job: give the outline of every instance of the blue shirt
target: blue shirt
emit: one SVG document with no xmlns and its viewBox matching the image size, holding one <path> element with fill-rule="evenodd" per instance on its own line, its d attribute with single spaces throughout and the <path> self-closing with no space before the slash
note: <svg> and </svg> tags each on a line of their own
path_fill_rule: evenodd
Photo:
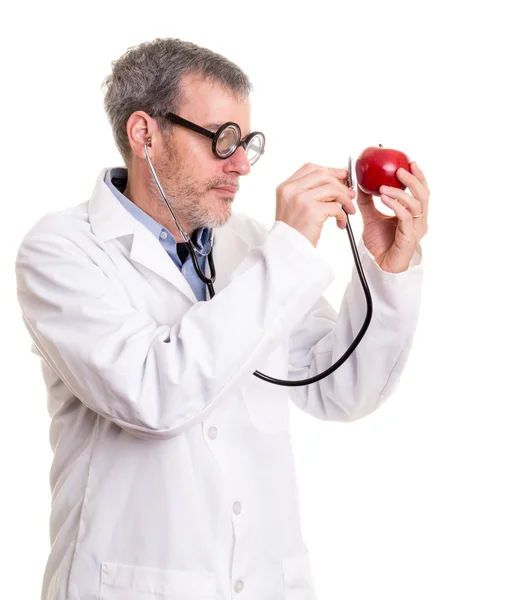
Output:
<svg viewBox="0 0 515 600">
<path fill-rule="evenodd" d="M 206 285 L 200 279 L 195 270 L 193 262 L 189 254 L 183 264 L 177 253 L 177 243 L 174 237 L 168 230 L 142 210 L 125 196 L 121 193 L 126 189 L 128 173 L 126 168 L 111 168 L 106 174 L 104 181 L 115 196 L 129 213 L 149 230 L 159 241 L 174 263 L 187 280 L 195 295 L 199 301 L 206 299 Z M 195 230 L 194 239 L 195 245 L 202 250 L 203 255 L 209 248 L 209 229 Z M 201 269 L 205 274 L 206 257 L 196 254 Z M 111 179 L 117 180 L 115 185 Z"/>
</svg>

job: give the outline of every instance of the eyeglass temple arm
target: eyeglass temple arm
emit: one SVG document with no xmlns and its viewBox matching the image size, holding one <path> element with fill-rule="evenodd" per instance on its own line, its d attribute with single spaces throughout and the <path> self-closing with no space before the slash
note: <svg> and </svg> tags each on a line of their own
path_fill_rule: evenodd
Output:
<svg viewBox="0 0 515 600">
<path fill-rule="evenodd" d="M 208 137 L 214 139 L 215 135 L 214 133 L 195 124 L 173 113 L 167 113 L 163 115 L 171 121 L 190 129 L 200 134 Z"/>
</svg>

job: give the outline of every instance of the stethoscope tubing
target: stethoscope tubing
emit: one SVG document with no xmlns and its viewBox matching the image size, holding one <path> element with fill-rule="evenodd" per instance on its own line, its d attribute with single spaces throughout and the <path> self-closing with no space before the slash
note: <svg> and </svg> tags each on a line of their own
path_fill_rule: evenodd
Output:
<svg viewBox="0 0 515 600">
<path fill-rule="evenodd" d="M 255 370 L 253 375 L 266 382 L 281 386 L 294 387 L 313 384 L 330 375 L 342 365 L 352 354 L 363 338 L 371 322 L 373 311 L 373 303 L 372 298 L 359 255 L 350 223 L 348 213 L 347 218 L 346 229 L 357 272 L 364 292 L 366 303 L 366 314 L 362 325 L 354 340 L 344 354 L 332 365 L 322 372 L 312 377 L 299 380 L 285 380 L 272 377 Z M 183 238 L 194 265 L 195 271 L 202 282 L 206 284 L 210 298 L 211 299 L 215 296 L 214 283 L 216 279 L 216 271 L 213 257 L 214 237 L 213 228 L 210 233 L 210 248 L 207 255 L 198 250 L 193 244 L 190 238 L 180 225 L 171 208 L 156 174 L 145 146 L 144 151 L 152 175 L 164 202 L 167 207 Z M 210 270 L 210 277 L 205 276 L 198 262 L 197 255 L 207 256 Z"/>
</svg>

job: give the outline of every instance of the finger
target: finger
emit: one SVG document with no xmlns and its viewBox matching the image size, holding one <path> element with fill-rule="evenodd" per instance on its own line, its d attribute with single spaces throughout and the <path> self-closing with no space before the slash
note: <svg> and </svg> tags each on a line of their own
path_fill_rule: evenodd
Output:
<svg viewBox="0 0 515 600">
<path fill-rule="evenodd" d="M 413 217 L 410 211 L 397 200 L 383 194 L 380 197 L 381 201 L 389 208 L 393 210 L 398 220 L 398 230 L 406 239 L 413 239 L 415 236 Z"/>
<path fill-rule="evenodd" d="M 376 208 L 371 194 L 366 194 L 358 185 L 357 187 L 358 191 L 357 196 L 357 205 L 359 209 L 363 219 L 364 224 L 378 217 L 381 213 Z"/>
<path fill-rule="evenodd" d="M 413 174 L 409 173 L 406 169 L 401 168 L 397 170 L 396 175 L 399 181 L 409 188 L 415 198 L 421 202 L 428 197 L 428 190 L 424 186 L 420 180 Z"/>
<path fill-rule="evenodd" d="M 345 229 L 347 222 L 347 216 L 342 207 L 340 203 L 335 201 L 333 202 L 324 202 L 320 207 L 319 214 L 320 222 L 324 222 L 330 217 L 336 217 L 337 226 L 341 229 Z"/>
<path fill-rule="evenodd" d="M 425 177 L 424 174 L 418 165 L 415 161 L 414 161 L 410 163 L 410 167 L 412 172 L 422 184 L 429 193 L 429 188 Z"/>
<path fill-rule="evenodd" d="M 404 206 L 408 209 L 413 216 L 421 214 L 423 211 L 422 203 L 418 200 L 406 192 L 397 188 L 382 185 L 379 189 L 380 193 L 397 200 Z"/>
<path fill-rule="evenodd" d="M 352 202 L 352 198 L 356 195 L 354 191 L 340 184 L 336 184 L 331 182 L 315 188 L 304 191 L 298 196 L 305 202 L 312 202 L 327 203 L 336 202 L 340 204 L 347 213 L 354 214 L 357 212 Z"/>
<path fill-rule="evenodd" d="M 415 198 L 421 202 L 421 212 L 427 216 L 429 196 L 429 189 L 424 184 L 422 180 L 419 180 L 415 173 L 411 174 L 403 168 L 397 170 L 396 175 L 400 182 L 408 187 Z"/>
<path fill-rule="evenodd" d="M 342 178 L 336 177 L 330 173 L 328 169 L 323 169 L 325 170 L 314 171 L 303 176 L 295 180 L 289 180 L 287 183 L 291 190 L 311 189 L 327 183 L 333 183 L 346 190 L 349 189 L 342 181 Z M 345 180 L 344 176 L 343 180 Z"/>
<path fill-rule="evenodd" d="M 429 201 L 430 191 L 426 179 L 422 171 L 414 161 L 413 161 L 410 166 L 413 173 L 421 183 L 426 191 L 426 194 L 424 198 L 422 198 L 422 211 L 427 218 Z"/>
<path fill-rule="evenodd" d="M 307 197 L 319 201 L 324 201 L 324 194 L 326 200 L 334 200 L 336 197 L 344 199 L 346 209 L 353 214 L 357 211 L 351 201 L 356 197 L 356 192 L 343 184 L 339 180 L 328 174 L 322 173 L 317 171 L 303 176 L 295 181 L 289 181 L 282 185 L 281 193 L 287 198 L 293 199 L 297 196 Z M 306 195 L 306 192 L 318 190 L 315 194 L 310 195 Z M 331 186 L 331 188 L 324 187 Z"/>
<path fill-rule="evenodd" d="M 306 163 L 291 176 L 287 181 L 296 181 L 305 176 L 316 172 L 325 173 L 330 175 L 334 177 L 343 182 L 348 177 L 348 173 L 347 169 L 343 168 L 336 168 L 326 167 L 312 163 Z"/>
</svg>

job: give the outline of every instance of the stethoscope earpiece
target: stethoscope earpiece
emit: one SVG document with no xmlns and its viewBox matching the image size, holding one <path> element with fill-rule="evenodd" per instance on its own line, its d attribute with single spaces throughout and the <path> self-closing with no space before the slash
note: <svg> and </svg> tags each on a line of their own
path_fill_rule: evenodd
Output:
<svg viewBox="0 0 515 600">
<path fill-rule="evenodd" d="M 195 270 L 198 276 L 207 286 L 211 297 L 215 294 L 213 285 L 216 279 L 216 272 L 213 259 L 214 235 L 213 228 L 211 228 L 210 235 L 210 247 L 207 253 L 202 252 L 202 250 L 197 248 L 189 236 L 184 230 L 177 219 L 167 199 L 154 168 L 147 149 L 151 144 L 151 138 L 147 138 L 144 148 L 144 153 L 150 170 L 163 201 L 167 208 L 183 238 L 193 262 Z M 202 271 L 198 262 L 197 255 L 203 257 L 207 257 L 211 273 L 211 277 L 207 277 Z"/>
</svg>

